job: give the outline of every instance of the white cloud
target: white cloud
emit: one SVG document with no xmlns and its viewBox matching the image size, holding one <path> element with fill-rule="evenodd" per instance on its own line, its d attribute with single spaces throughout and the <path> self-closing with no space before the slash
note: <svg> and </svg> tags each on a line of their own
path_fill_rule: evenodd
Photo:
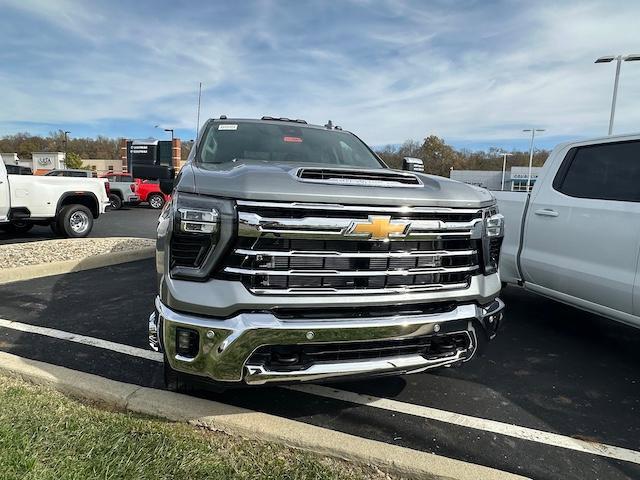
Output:
<svg viewBox="0 0 640 480">
<path fill-rule="evenodd" d="M 519 137 L 523 126 L 542 126 L 553 136 L 587 136 L 606 132 L 614 66 L 592 64 L 597 55 L 638 51 L 636 22 L 640 4 L 610 6 L 607 2 L 505 4 L 427 5 L 423 2 L 355 2 L 334 7 L 324 2 L 293 8 L 291 4 L 259 2 L 252 7 L 239 5 L 245 12 L 213 11 L 209 8 L 190 14 L 132 11 L 106 4 L 0 1 L 0 7 L 21 12 L 25 23 L 40 21 L 63 33 L 70 40 L 65 49 L 43 42 L 42 37 L 6 40 L 29 56 L 11 56 L 11 68 L 0 74 L 0 94 L 4 100 L 0 121 L 93 123 L 118 119 L 193 128 L 197 82 L 205 83 L 203 115 L 259 116 L 265 114 L 301 117 L 321 124 L 330 118 L 374 144 L 395 143 L 433 133 L 449 138 L 483 141 Z M 640 62 L 623 65 L 616 126 L 618 132 L 639 130 L 640 109 L 634 107 L 640 99 Z M 41 75 L 25 78 L 29 62 L 43 64 Z"/>
</svg>

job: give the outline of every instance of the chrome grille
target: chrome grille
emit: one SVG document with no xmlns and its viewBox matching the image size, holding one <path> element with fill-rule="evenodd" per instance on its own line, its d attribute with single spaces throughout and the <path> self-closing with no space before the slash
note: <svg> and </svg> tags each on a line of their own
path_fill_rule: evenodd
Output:
<svg viewBox="0 0 640 480">
<path fill-rule="evenodd" d="M 479 273 L 479 252 L 482 233 L 482 209 L 370 207 L 327 204 L 260 202 L 238 201 L 239 235 L 237 243 L 224 268 L 224 273 L 242 281 L 249 290 L 256 294 L 324 294 L 328 295 L 401 293 L 468 288 L 472 275 Z M 386 223 L 404 226 L 386 239 L 369 238 L 353 229 L 354 224 L 368 222 L 382 214 Z"/>
</svg>

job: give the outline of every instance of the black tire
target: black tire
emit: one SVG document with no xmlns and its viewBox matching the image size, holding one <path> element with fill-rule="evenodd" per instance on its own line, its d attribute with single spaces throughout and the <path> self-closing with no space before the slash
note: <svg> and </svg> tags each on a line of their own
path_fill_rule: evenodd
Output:
<svg viewBox="0 0 640 480">
<path fill-rule="evenodd" d="M 59 226 L 57 221 L 54 221 L 49 225 L 51 230 L 55 236 L 60 236 L 61 234 Z"/>
<path fill-rule="evenodd" d="M 10 223 L 8 231 L 12 233 L 22 234 L 26 233 L 32 229 L 34 225 L 33 223 L 26 221 L 15 220 Z"/>
<path fill-rule="evenodd" d="M 188 380 L 187 376 L 171 368 L 165 353 L 164 358 L 164 379 L 167 390 L 178 393 L 188 394 L 194 391 L 194 385 Z"/>
<path fill-rule="evenodd" d="M 119 195 L 115 194 L 116 193 L 112 193 L 109 195 L 110 207 L 113 210 L 118 210 L 122 208 L 123 204 L 123 202 Z"/>
<path fill-rule="evenodd" d="M 165 199 L 163 195 L 156 193 L 154 193 L 149 195 L 147 199 L 151 208 L 156 209 L 160 209 L 164 206 L 165 202 Z"/>
<path fill-rule="evenodd" d="M 93 216 L 90 210 L 83 205 L 75 204 L 64 206 L 60 211 L 57 219 L 59 232 L 63 236 L 73 238 L 82 238 L 88 236 L 92 229 L 93 225 Z"/>
</svg>

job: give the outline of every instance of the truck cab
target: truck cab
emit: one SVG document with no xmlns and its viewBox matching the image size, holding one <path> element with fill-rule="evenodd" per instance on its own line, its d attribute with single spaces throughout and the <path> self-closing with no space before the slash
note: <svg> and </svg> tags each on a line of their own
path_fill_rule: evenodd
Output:
<svg viewBox="0 0 640 480">
<path fill-rule="evenodd" d="M 506 231 L 500 266 L 502 280 L 548 297 L 633 326 L 640 327 L 640 272 L 639 268 L 640 230 L 640 135 L 621 135 L 564 143 L 554 149 L 547 160 L 530 194 L 511 192 L 495 192 L 501 211 L 506 216 Z"/>
</svg>

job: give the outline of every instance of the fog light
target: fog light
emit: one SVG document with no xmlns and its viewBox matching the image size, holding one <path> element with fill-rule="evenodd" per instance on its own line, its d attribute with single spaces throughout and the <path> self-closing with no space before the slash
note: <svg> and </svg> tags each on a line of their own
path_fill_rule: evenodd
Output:
<svg viewBox="0 0 640 480">
<path fill-rule="evenodd" d="M 197 331 L 181 328 L 176 328 L 176 354 L 187 357 L 194 357 L 197 355 L 199 346 L 199 336 Z"/>
</svg>

